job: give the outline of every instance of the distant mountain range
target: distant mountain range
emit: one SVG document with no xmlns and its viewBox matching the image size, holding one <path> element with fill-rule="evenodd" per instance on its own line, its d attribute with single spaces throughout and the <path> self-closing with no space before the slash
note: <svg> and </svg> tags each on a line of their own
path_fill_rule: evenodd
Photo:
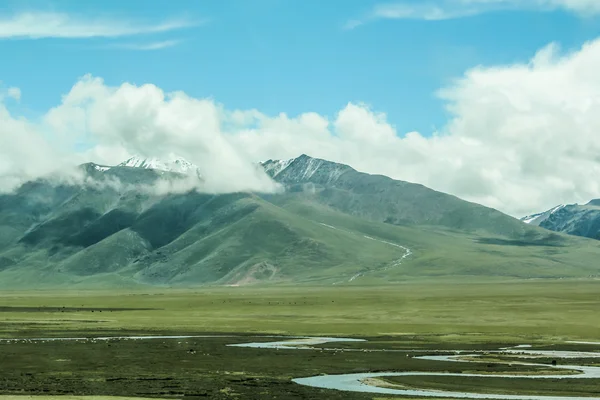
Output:
<svg viewBox="0 0 600 400">
<path fill-rule="evenodd" d="M 532 215 L 521 218 L 523 222 L 553 231 L 600 240 L 600 199 L 595 199 L 584 205 L 573 204 L 571 205 L 560 205 L 542 213 Z"/>
<path fill-rule="evenodd" d="M 303 155 L 288 161 L 269 160 L 261 164 L 267 174 L 286 188 L 285 193 L 273 194 L 247 193 L 209 194 L 194 190 L 166 194 L 148 189 L 161 182 L 175 182 L 190 174 L 201 175 L 196 166 L 182 159 L 166 160 L 133 158 L 113 167 L 88 163 L 79 167 L 86 178 L 79 184 L 40 179 L 23 185 L 13 193 L 0 196 L 0 287 L 20 288 L 43 287 L 130 287 L 138 285 L 180 286 L 215 285 L 284 284 L 335 285 L 401 282 L 426 279 L 570 278 L 598 277 L 600 269 L 597 265 L 600 249 L 593 241 L 552 232 L 522 222 L 498 211 L 411 183 L 359 172 L 348 166 Z"/>
</svg>

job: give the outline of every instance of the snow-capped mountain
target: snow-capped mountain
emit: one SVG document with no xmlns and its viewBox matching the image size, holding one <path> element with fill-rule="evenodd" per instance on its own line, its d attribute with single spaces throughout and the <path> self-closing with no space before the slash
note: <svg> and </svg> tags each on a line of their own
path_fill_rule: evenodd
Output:
<svg viewBox="0 0 600 400">
<path fill-rule="evenodd" d="M 90 165 L 92 165 L 94 169 L 98 170 L 96 171 L 104 172 L 110 169 L 111 168 L 110 166 L 100 165 L 95 164 L 91 163 Z"/>
<path fill-rule="evenodd" d="M 117 166 L 127 167 L 151 169 L 163 171 L 174 172 L 186 174 L 197 172 L 199 169 L 196 165 L 188 161 L 181 157 L 173 157 L 166 159 L 160 159 L 155 157 L 149 158 L 138 156 L 134 156 L 119 164 Z"/>
<path fill-rule="evenodd" d="M 596 239 L 600 239 L 600 199 L 595 199 L 584 205 L 575 204 L 569 205 L 560 205 L 542 213 L 535 214 L 521 218 L 521 221 L 532 225 L 536 225 L 549 230 Z"/>
<path fill-rule="evenodd" d="M 304 154 L 296 158 L 287 160 L 269 160 L 261 163 L 266 173 L 277 181 L 289 184 L 310 182 L 320 184 L 330 184 L 335 182 L 343 173 L 355 170 L 349 166 L 307 156 Z"/>
<path fill-rule="evenodd" d="M 273 178 L 275 177 L 295 160 L 293 158 L 288 160 L 269 160 L 261 163 L 266 173 Z"/>
<path fill-rule="evenodd" d="M 552 215 L 560 210 L 566 206 L 564 205 L 559 205 L 555 207 L 542 213 L 538 213 L 523 217 L 520 220 L 528 224 L 534 225 L 538 226 Z"/>
<path fill-rule="evenodd" d="M 181 157 L 170 157 L 165 159 L 161 159 L 156 157 L 149 157 L 134 156 L 114 166 L 102 165 L 92 163 L 84 164 L 88 168 L 92 168 L 97 171 L 101 172 L 105 172 L 118 167 L 148 169 L 158 171 L 162 173 L 167 172 L 171 172 L 196 177 L 203 181 L 204 179 L 200 171 L 199 167 Z"/>
</svg>

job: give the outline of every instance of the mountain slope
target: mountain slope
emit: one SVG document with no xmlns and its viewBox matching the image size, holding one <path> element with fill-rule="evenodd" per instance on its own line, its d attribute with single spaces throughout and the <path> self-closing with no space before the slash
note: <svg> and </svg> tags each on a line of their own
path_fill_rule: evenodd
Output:
<svg viewBox="0 0 600 400">
<path fill-rule="evenodd" d="M 25 184 L 14 193 L 0 196 L 0 286 L 14 288 L 71 286 L 88 287 L 129 287 L 139 285 L 179 286 L 269 284 L 321 284 L 332 285 L 401 282 L 416 279 L 575 278 L 599 276 L 595 261 L 600 255 L 600 247 L 593 241 L 550 232 L 518 221 L 496 211 L 412 184 L 360 173 L 347 166 L 303 156 L 289 162 L 264 162 L 265 170 L 287 187 L 286 193 L 274 195 L 243 193 L 217 195 L 195 192 L 160 194 L 151 188 L 163 180 L 182 179 L 182 174 L 152 168 L 120 166 L 101 168 L 91 163 L 80 166 L 86 176 L 82 184 L 60 184 L 42 180 Z"/>
<path fill-rule="evenodd" d="M 421 225 L 440 226 L 465 232 L 483 232 L 511 237 L 520 237 L 530 230 L 527 226 L 515 219 L 496 210 L 462 200 L 454 196 L 432 190 L 422 185 L 394 180 L 385 176 L 368 174 L 359 172 L 348 166 L 302 155 L 296 159 L 284 161 L 270 160 L 262 164 L 266 171 L 277 181 L 287 185 L 288 191 L 297 195 L 301 195 L 345 213 L 372 220 L 398 225 Z"/>
<path fill-rule="evenodd" d="M 544 212 L 530 215 L 520 218 L 520 220 L 524 222 L 533 226 L 538 226 L 552 215 L 560 210 L 566 206 L 564 205 L 559 205 Z"/>
<path fill-rule="evenodd" d="M 553 231 L 600 240 L 600 199 L 590 201 L 590 202 L 584 205 L 561 205 L 553 208 L 545 212 L 521 218 L 521 220 L 529 224 L 537 226 Z"/>
<path fill-rule="evenodd" d="M 75 186 L 69 191 L 49 183 L 37 182 L 38 190 L 46 194 L 52 208 L 41 214 L 33 199 L 42 200 L 30 191 L 2 196 L 1 200 L 8 206 L 0 210 L 0 217 L 17 219 L 24 223 L 11 231 L 13 237 L 6 240 L 0 251 L 0 284 L 5 287 L 68 284 L 93 284 L 92 279 L 159 285 L 235 284 L 259 281 L 314 281 L 348 279 L 360 270 L 390 263 L 405 251 L 352 233 L 331 233 L 329 228 L 286 211 L 250 194 L 209 195 L 193 192 L 163 196 L 141 194 L 130 188 L 124 192 L 107 188 L 101 190 Z M 138 168 L 119 172 L 120 166 L 109 169 L 134 181 L 147 175 L 147 171 Z"/>
<path fill-rule="evenodd" d="M 339 230 L 347 230 L 388 242 L 402 245 L 410 249 L 411 254 L 404 260 L 399 268 L 389 268 L 366 274 L 359 281 L 387 282 L 441 278 L 462 280 L 466 279 L 513 278 L 587 278 L 600 276 L 600 268 L 595 260 L 600 253 L 600 246 L 594 241 L 552 232 L 536 228 L 521 239 L 509 239 L 499 236 L 491 237 L 487 235 L 460 233 L 454 230 L 432 227 L 399 226 L 352 217 L 315 202 L 308 201 L 304 198 L 294 198 L 285 202 L 282 207 L 295 214 L 335 227 Z"/>
</svg>

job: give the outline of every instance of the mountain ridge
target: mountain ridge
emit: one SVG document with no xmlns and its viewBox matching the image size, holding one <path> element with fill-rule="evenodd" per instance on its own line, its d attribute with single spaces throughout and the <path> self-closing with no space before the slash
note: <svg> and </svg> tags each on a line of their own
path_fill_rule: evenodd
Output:
<svg viewBox="0 0 600 400">
<path fill-rule="evenodd" d="M 378 221 L 399 225 L 405 224 L 420 225 L 438 225 L 476 231 L 491 226 L 490 221 L 495 221 L 497 226 L 492 232 L 513 236 L 525 234 L 526 228 L 516 219 L 491 208 L 463 200 L 455 196 L 434 190 L 420 184 L 396 180 L 386 176 L 360 172 L 349 166 L 303 155 L 287 161 L 269 160 L 263 163 L 263 167 L 276 181 L 286 185 L 289 191 L 312 192 L 321 201 L 338 210 Z M 366 204 L 362 210 L 352 210 L 358 201 Z M 306 188 L 304 184 L 315 185 Z"/>
<path fill-rule="evenodd" d="M 522 218 L 521 220 L 530 224 L 552 231 L 564 233 L 577 236 L 600 240 L 600 199 L 594 199 L 583 205 L 578 204 L 562 205 L 556 206 L 547 211 Z"/>
<path fill-rule="evenodd" d="M 179 156 L 171 156 L 164 160 L 157 157 L 144 157 L 136 155 L 118 164 L 117 166 L 150 169 L 172 172 L 182 173 L 186 174 L 192 171 L 197 171 L 199 170 L 198 166 Z"/>
<path fill-rule="evenodd" d="M 179 179 L 181 174 L 137 166 L 115 166 L 105 169 L 91 163 L 81 165 L 85 184 L 40 180 L 23 185 L 15 193 L 0 195 L 0 287 L 52 287 L 70 285 L 81 287 L 181 286 L 267 284 L 357 284 L 465 277 L 481 279 L 566 278 L 598 276 L 594 261 L 600 254 L 600 249 L 590 241 L 550 232 L 521 222 L 497 211 L 419 185 L 357 171 L 349 166 L 303 155 L 288 161 L 268 160 L 261 164 L 267 173 L 286 188 L 286 192 L 276 194 L 244 192 L 221 194 L 201 193 L 195 187 L 186 191 L 159 193 L 146 188 L 163 179 Z"/>
</svg>

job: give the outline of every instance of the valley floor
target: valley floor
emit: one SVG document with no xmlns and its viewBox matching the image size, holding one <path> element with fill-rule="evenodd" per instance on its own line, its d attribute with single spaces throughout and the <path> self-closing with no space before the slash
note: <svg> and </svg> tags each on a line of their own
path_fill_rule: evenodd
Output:
<svg viewBox="0 0 600 400">
<path fill-rule="evenodd" d="M 482 364 L 418 359 L 414 357 L 444 350 L 496 350 L 502 347 L 530 344 L 536 348 L 555 350 L 598 351 L 600 345 L 568 342 L 599 342 L 600 282 L 568 281 L 514 283 L 462 283 L 412 284 L 378 287 L 300 288 L 218 288 L 192 291 L 174 290 L 135 292 L 5 292 L 0 295 L 0 338 L 96 337 L 142 335 L 185 335 L 209 337 L 174 338 L 49 341 L 0 341 L 1 366 L 0 395 L 121 396 L 125 397 L 283 399 L 319 398 L 372 399 L 386 396 L 366 393 L 353 393 L 308 387 L 294 383 L 291 379 L 326 374 L 358 373 L 380 371 L 503 372 L 532 369 L 494 356 Z M 513 385 L 499 378 L 464 378 L 460 381 L 447 377 L 404 377 L 383 379 L 390 385 L 481 391 L 483 387 L 501 394 L 517 390 L 527 394 L 570 394 L 577 386 L 577 396 L 592 396 L 600 391 L 600 380 L 545 382 L 526 380 Z M 362 338 L 368 341 L 318 345 L 338 350 L 284 350 L 232 347 L 228 344 L 279 340 L 263 335 L 287 335 L 336 336 Z M 568 360 L 579 365 L 598 365 L 598 359 Z M 551 359 L 541 359 L 542 363 L 550 365 Z M 380 349 L 410 351 L 367 351 Z M 361 351 L 339 351 L 344 348 Z"/>
</svg>

